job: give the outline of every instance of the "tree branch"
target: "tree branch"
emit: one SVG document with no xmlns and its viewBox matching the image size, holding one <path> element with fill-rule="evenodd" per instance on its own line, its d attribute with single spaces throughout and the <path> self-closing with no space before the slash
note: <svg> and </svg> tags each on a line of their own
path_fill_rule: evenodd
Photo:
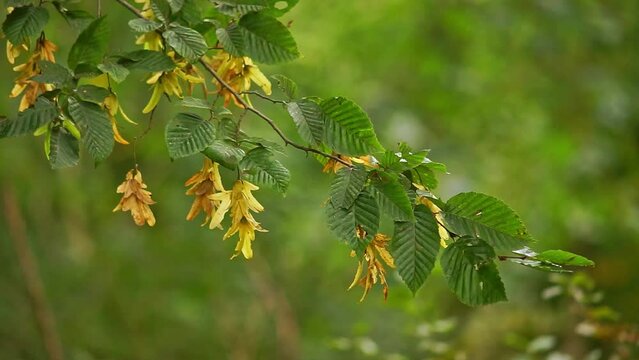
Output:
<svg viewBox="0 0 639 360">
<path fill-rule="evenodd" d="M 49 360 L 63 360 L 63 350 L 60 339 L 56 329 L 55 318 L 46 298 L 45 289 L 39 274 L 37 260 L 30 247 L 26 232 L 25 223 L 18 206 L 17 201 L 11 188 L 6 187 L 3 189 L 4 205 L 4 212 L 10 237 L 13 243 L 17 256 L 18 263 L 24 279 L 27 293 L 36 322 L 38 328 Z"/>
<path fill-rule="evenodd" d="M 352 165 L 337 156 L 329 154 L 314 148 L 301 145 L 296 143 L 289 139 L 273 120 L 259 110 L 253 107 L 244 100 L 239 93 L 232 88 L 228 83 L 223 80 L 211 66 L 202 59 L 198 61 L 216 80 L 218 82 L 237 99 L 238 103 L 242 105 L 245 109 L 253 113 L 269 124 L 285 144 L 306 152 L 307 153 L 311 152 L 336 161 L 347 167 L 352 167 Z M 139 10 L 125 0 L 114 0 L 125 7 L 139 18 L 143 18 L 143 17 Z"/>
</svg>

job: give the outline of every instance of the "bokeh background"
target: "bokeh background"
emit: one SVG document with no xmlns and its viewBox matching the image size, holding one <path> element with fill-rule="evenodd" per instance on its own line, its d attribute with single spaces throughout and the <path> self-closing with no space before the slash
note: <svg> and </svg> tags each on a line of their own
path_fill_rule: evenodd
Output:
<svg viewBox="0 0 639 360">
<path fill-rule="evenodd" d="M 553 284 L 547 274 L 509 264 L 500 264 L 510 302 L 474 309 L 461 305 L 448 289 L 438 268 L 415 297 L 393 274 L 389 299 L 385 303 L 378 288 L 359 304 L 360 288 L 346 292 L 357 263 L 325 227 L 322 207 L 330 180 L 315 160 L 291 149 L 281 160 L 292 170 L 292 182 L 286 198 L 265 188 L 256 194 L 267 209 L 258 219 L 270 232 L 257 235 L 254 261 L 228 260 L 235 242 L 222 240 L 222 233 L 183 220 L 192 200 L 184 195 L 183 182 L 202 165 L 199 157 L 170 162 L 163 145 L 163 127 L 175 108 L 165 102 L 154 120 L 151 132 L 137 144 L 137 160 L 158 205 L 152 206 L 159 223 L 153 228 L 137 228 L 127 214 L 110 212 L 120 198 L 114 190 L 134 163 L 132 147 L 118 145 L 109 161 L 95 168 L 86 156 L 78 168 L 52 172 L 44 156 L 41 138 L 25 137 L 0 140 L 0 198 L 12 193 L 24 219 L 68 359 L 358 359 L 454 358 L 459 359 L 591 359 L 606 358 L 613 344 L 584 336 L 575 330 L 583 319 L 570 301 L 544 301 L 542 291 Z M 519 212 L 538 241 L 536 249 L 565 248 L 596 260 L 597 266 L 584 272 L 597 283 L 605 304 L 618 311 L 618 323 L 639 323 L 639 100 L 639 3 L 635 1 L 557 0 L 513 1 L 303 0 L 285 17 L 304 57 L 290 64 L 261 67 L 266 74 L 282 73 L 297 81 L 303 95 L 350 97 L 369 111 L 382 142 L 390 147 L 402 139 L 415 148 L 432 148 L 431 159 L 447 163 L 450 174 L 442 175 L 438 194 L 445 198 L 462 191 L 481 191 L 501 198 Z M 41 359 L 45 357 L 4 215 L 0 215 L 0 359 Z M 138 127 L 124 125 L 124 136 L 131 139 L 143 131 L 148 120 L 139 113 L 150 96 L 139 73 L 117 88 L 127 113 L 141 123 Z M 133 49 L 134 36 L 126 26 L 131 14 L 104 0 L 103 7 L 112 27 L 114 52 Z M 59 44 L 62 64 L 77 33 L 54 12 L 46 35 Z M 273 117 L 294 138 L 293 123 L 282 109 L 256 99 L 254 103 Z M 0 61 L 0 93 L 8 95 L 14 75 L 6 60 Z M 248 117 L 243 124 L 254 134 L 274 138 L 257 118 Z M 1 96 L 0 114 L 14 115 L 18 102 Z M 93 1 L 78 5 L 94 11 Z"/>
</svg>

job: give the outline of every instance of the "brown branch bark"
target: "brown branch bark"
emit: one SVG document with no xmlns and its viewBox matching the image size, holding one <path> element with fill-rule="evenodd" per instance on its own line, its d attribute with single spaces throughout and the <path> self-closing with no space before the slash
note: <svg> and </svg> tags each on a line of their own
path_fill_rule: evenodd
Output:
<svg viewBox="0 0 639 360">
<path fill-rule="evenodd" d="M 16 252 L 18 263 L 24 279 L 26 290 L 31 306 L 33 314 L 49 360 L 63 360 L 63 350 L 59 336 L 56 329 L 55 318 L 53 313 L 47 301 L 45 289 L 39 274 L 37 260 L 32 251 L 27 237 L 26 228 L 24 220 L 20 213 L 17 201 L 11 188 L 5 186 L 3 190 L 4 206 L 4 212 L 10 237 Z"/>
</svg>

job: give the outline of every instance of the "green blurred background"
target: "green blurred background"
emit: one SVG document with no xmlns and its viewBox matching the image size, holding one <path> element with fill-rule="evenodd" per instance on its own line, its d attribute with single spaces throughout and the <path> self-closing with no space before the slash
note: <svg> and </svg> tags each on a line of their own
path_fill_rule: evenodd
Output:
<svg viewBox="0 0 639 360">
<path fill-rule="evenodd" d="M 543 358 L 547 355 L 523 355 L 511 339 L 532 339 L 545 333 L 555 338 L 557 351 L 581 360 L 589 350 L 602 346 L 575 334 L 576 321 L 567 304 L 543 302 L 539 293 L 549 285 L 547 274 L 500 263 L 510 302 L 474 309 L 464 306 L 449 292 L 438 268 L 414 298 L 394 273 L 390 278 L 391 288 L 387 303 L 377 288 L 360 304 L 360 289 L 345 291 L 357 267 L 346 246 L 334 239 L 325 227 L 323 212 L 330 176 L 323 176 L 319 163 L 292 149 L 282 160 L 292 171 L 292 182 L 286 198 L 266 189 L 255 193 L 267 210 L 257 218 L 269 231 L 256 239 L 254 261 L 228 260 L 235 243 L 221 240 L 223 234 L 184 220 L 192 199 L 184 195 L 183 182 L 202 165 L 200 157 L 170 162 L 163 144 L 163 127 L 174 108 L 164 101 L 150 133 L 137 144 L 137 160 L 157 204 L 153 208 L 159 223 L 153 228 L 136 228 L 128 214 L 110 212 L 120 198 L 114 191 L 132 165 L 132 147 L 118 145 L 109 161 L 95 168 L 86 157 L 78 168 L 52 172 L 42 152 L 42 138 L 25 137 L 0 140 L 0 192 L 13 193 L 19 202 L 68 359 L 268 359 L 272 358 L 333 359 L 371 358 L 376 359 L 451 358 L 464 359 Z M 384 144 L 390 147 L 402 139 L 415 148 L 432 148 L 431 159 L 447 163 L 450 174 L 441 176 L 439 193 L 444 199 L 460 191 L 480 191 L 500 197 L 519 212 L 538 241 L 536 249 L 565 248 L 596 260 L 597 267 L 588 271 L 605 294 L 605 303 L 618 310 L 624 322 L 639 322 L 639 129 L 639 1 L 553 0 L 515 1 L 303 0 L 281 20 L 289 22 L 304 58 L 290 64 L 261 67 L 266 74 L 283 73 L 297 82 L 303 95 L 351 97 L 368 111 Z M 44 354 L 5 219 L 0 215 L 0 359 L 43 359 Z M 130 139 L 143 131 L 147 120 L 139 114 L 150 96 L 139 73 L 117 88 L 127 113 L 141 123 L 138 127 L 123 125 L 123 135 Z M 113 2 L 102 1 L 112 27 L 114 52 L 133 48 L 134 37 L 125 24 L 132 17 Z M 54 13 L 46 35 L 61 46 L 58 57 L 63 64 L 76 32 Z M 256 99 L 253 103 L 268 113 L 293 137 L 293 123 L 282 109 Z M 8 95 L 14 75 L 6 60 L 0 61 L 0 93 Z M 255 134 L 273 138 L 258 118 L 250 117 L 243 124 Z M 18 102 L 1 96 L 0 114 L 14 115 Z M 93 12 L 93 1 L 80 4 Z M 226 172 L 227 185 L 234 174 Z"/>
</svg>

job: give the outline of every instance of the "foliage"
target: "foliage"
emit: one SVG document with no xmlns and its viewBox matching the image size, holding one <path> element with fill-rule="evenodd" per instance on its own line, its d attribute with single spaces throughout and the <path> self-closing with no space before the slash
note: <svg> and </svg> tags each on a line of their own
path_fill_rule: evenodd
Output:
<svg viewBox="0 0 639 360">
<path fill-rule="evenodd" d="M 258 232 L 266 231 L 253 216 L 265 209 L 252 195 L 261 185 L 285 194 L 292 174 L 277 157 L 283 148 L 271 141 L 251 136 L 244 118 L 249 111 L 269 125 L 285 144 L 317 156 L 327 172 L 335 172 L 326 206 L 328 226 L 360 260 L 354 283 L 364 285 L 364 296 L 379 281 L 387 294 L 385 266 L 398 268 L 399 275 L 414 294 L 419 290 L 434 268 L 438 258 L 449 286 L 462 303 L 474 306 L 507 300 L 496 261 L 507 261 L 544 271 L 570 271 L 565 267 L 595 265 L 589 259 L 561 250 L 532 252 L 532 238 L 519 216 L 506 204 L 492 196 L 473 192 L 460 193 L 444 201 L 433 195 L 438 185 L 437 172 L 446 171 L 445 165 L 429 160 L 427 150 L 414 150 L 404 143 L 387 149 L 380 143 L 368 113 L 354 101 L 343 96 L 299 97 L 296 83 L 282 75 L 273 77 L 287 100 L 271 98 L 271 83 L 256 64 L 286 63 L 301 56 L 290 29 L 277 18 L 285 12 L 270 1 L 221 1 L 206 5 L 206 11 L 197 11 L 193 1 L 148 0 L 131 12 L 137 17 L 127 23 L 144 49 L 122 54 L 111 48 L 107 15 L 94 18 L 79 34 L 68 54 L 67 66 L 56 63 L 52 53 L 58 49 L 45 38 L 50 10 L 55 9 L 70 22 L 82 16 L 58 2 L 18 3 L 3 24 L 11 61 L 34 40 L 38 43 L 36 55 L 48 61 L 29 62 L 16 84 L 25 106 L 16 118 L 0 121 L 0 136 L 7 137 L 34 132 L 45 135 L 45 153 L 54 169 L 79 164 L 79 141 L 97 164 L 108 159 L 116 143 L 129 144 L 119 133 L 116 115 L 132 123 L 122 110 L 111 82 L 126 82 L 131 71 L 145 72 L 152 95 L 143 111 L 152 117 L 162 98 L 180 99 L 179 105 L 208 113 L 208 118 L 195 113 L 178 113 L 165 127 L 166 148 L 170 159 L 199 156 L 206 160 L 202 170 L 189 179 L 195 198 L 193 208 L 204 212 L 211 229 L 220 228 L 228 211 L 232 222 L 224 238 L 240 234 L 234 256 L 253 257 L 252 244 Z M 116 210 L 131 211 L 137 225 L 156 224 L 149 206 L 153 204 L 136 163 L 119 192 L 125 193 Z M 284 107 L 305 144 L 292 142 L 273 120 L 251 104 L 256 97 Z M 238 174 L 230 191 L 222 184 L 218 164 Z M 394 224 L 394 237 L 390 239 L 380 231 L 381 215 Z M 209 102 L 206 73 L 215 85 L 216 100 Z M 216 106 L 217 97 L 224 97 L 223 109 Z M 199 97 L 194 90 L 200 85 L 204 86 Z M 263 92 L 250 90 L 254 82 Z M 296 3 L 289 0 L 287 10 Z"/>
</svg>

